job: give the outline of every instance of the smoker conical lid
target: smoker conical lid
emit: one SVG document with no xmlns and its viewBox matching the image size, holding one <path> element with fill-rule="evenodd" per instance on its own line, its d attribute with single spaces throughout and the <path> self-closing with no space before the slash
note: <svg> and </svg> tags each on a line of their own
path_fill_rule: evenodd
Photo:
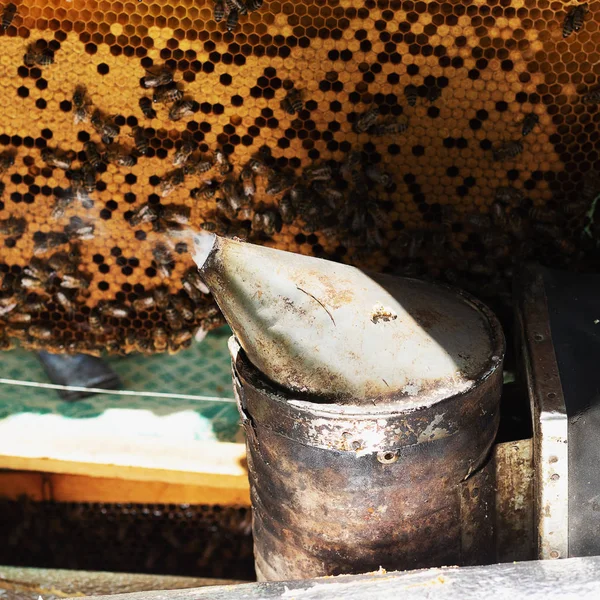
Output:
<svg viewBox="0 0 600 600">
<path fill-rule="evenodd" d="M 354 404 L 398 402 L 418 406 L 467 391 L 499 365 L 503 354 L 503 339 L 494 316 L 483 306 L 455 290 L 415 280 L 366 273 L 346 265 L 222 238 L 201 236 L 196 238 L 197 260 L 201 273 L 250 362 L 272 381 L 294 392 L 318 399 Z"/>
</svg>

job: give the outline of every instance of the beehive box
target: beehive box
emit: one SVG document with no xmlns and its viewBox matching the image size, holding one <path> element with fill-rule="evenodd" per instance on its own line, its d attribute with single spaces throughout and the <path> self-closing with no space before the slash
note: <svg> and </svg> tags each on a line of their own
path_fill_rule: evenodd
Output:
<svg viewBox="0 0 600 600">
<path fill-rule="evenodd" d="M 597 80 L 599 72 L 600 4 L 541 0 L 373 1 L 343 0 L 269 1 L 232 23 L 231 13 L 219 22 L 213 0 L 94 1 L 90 0 L 17 0 L 4 4 L 4 30 L 0 38 L 0 143 L 5 167 L 0 214 L 0 344 L 7 349 L 16 337 L 27 347 L 73 352 L 178 351 L 198 328 L 209 329 L 220 321 L 210 300 L 193 285 L 186 227 L 211 229 L 296 252 L 309 253 L 384 271 L 435 278 L 464 286 L 484 297 L 507 298 L 513 264 L 530 259 L 573 268 L 595 264 L 595 201 L 599 191 Z M 153 94 L 142 78 L 169 68 L 191 113 L 177 121 L 168 118 L 172 105 L 150 103 L 157 116 L 145 118 L 138 101 Z M 74 89 L 82 91 L 84 110 L 117 127 L 111 163 L 93 159 L 88 141 L 104 154 L 107 130 L 87 122 L 75 123 Z M 255 196 L 240 193 L 242 171 L 255 159 Z M 172 163 L 182 145 L 193 141 L 195 150 L 183 173 Z M 196 160 L 217 160 L 223 152 L 232 171 L 217 164 L 205 173 L 190 173 Z M 44 164 L 47 147 L 73 160 L 67 170 Z M 89 194 L 79 193 L 82 164 L 94 162 Z M 148 152 L 136 152 L 132 135 L 144 131 Z M 137 154 L 130 166 L 115 165 L 115 157 Z"/>
</svg>

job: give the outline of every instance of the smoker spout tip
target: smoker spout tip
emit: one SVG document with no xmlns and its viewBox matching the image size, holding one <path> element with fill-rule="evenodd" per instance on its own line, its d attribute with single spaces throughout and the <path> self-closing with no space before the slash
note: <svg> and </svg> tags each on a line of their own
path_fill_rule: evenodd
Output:
<svg viewBox="0 0 600 600">
<path fill-rule="evenodd" d="M 198 268 L 198 269 L 202 269 L 215 245 L 217 238 L 216 234 L 205 232 L 195 233 L 193 237 L 193 248 L 192 257 Z"/>
</svg>

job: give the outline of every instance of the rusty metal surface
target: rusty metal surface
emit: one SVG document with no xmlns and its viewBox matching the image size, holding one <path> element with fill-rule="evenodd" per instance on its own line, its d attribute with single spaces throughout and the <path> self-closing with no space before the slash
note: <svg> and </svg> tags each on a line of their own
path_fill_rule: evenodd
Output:
<svg viewBox="0 0 600 600">
<path fill-rule="evenodd" d="M 503 345 L 502 334 L 493 315 L 475 299 L 459 291 L 415 280 L 367 273 L 350 266 L 218 237 L 199 270 L 249 359 L 268 379 L 296 393 L 296 398 L 368 406 L 370 412 L 373 402 L 388 412 L 390 405 L 417 408 L 469 390 L 497 369 Z"/>
<path fill-rule="evenodd" d="M 536 541 L 536 556 L 542 560 L 568 557 L 568 419 L 551 334 L 548 310 L 541 272 L 534 266 L 526 266 L 517 279 L 517 315 L 520 349 L 530 397 L 533 425 L 533 462 L 535 466 L 534 489 L 534 534 Z"/>
<path fill-rule="evenodd" d="M 381 566 L 388 569 L 406 569 L 448 564 L 471 564 L 487 560 L 481 549 L 494 547 L 492 520 L 493 504 L 493 470 L 485 467 L 498 425 L 498 405 L 502 381 L 501 365 L 469 392 L 417 410 L 395 409 L 368 415 L 365 410 L 350 414 L 342 409 L 336 416 L 333 405 L 325 417 L 321 405 L 299 404 L 267 384 L 234 341 L 232 345 L 234 387 L 247 436 L 248 463 L 253 509 L 253 524 L 257 577 L 263 580 L 288 579 L 376 570 Z M 483 520 L 464 527 L 463 519 Z M 478 500 L 475 488 L 486 490 Z"/>
<path fill-rule="evenodd" d="M 495 445 L 494 451 L 496 498 L 496 559 L 499 563 L 534 559 L 533 514 L 533 440 L 527 439 Z"/>
</svg>

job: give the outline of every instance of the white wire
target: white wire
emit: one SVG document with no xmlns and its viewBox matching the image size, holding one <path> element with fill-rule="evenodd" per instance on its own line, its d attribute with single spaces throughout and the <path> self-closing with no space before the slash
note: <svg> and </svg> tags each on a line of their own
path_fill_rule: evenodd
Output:
<svg viewBox="0 0 600 600">
<path fill-rule="evenodd" d="M 89 392 L 98 394 L 119 395 L 145 397 L 152 397 L 191 400 L 205 401 L 209 402 L 236 403 L 236 399 L 218 397 L 156 392 L 140 392 L 132 390 L 113 390 L 98 388 L 93 388 L 46 383 L 19 380 L 0 378 L 0 384 L 12 385 L 37 388 L 59 390 L 82 392 Z"/>
</svg>

